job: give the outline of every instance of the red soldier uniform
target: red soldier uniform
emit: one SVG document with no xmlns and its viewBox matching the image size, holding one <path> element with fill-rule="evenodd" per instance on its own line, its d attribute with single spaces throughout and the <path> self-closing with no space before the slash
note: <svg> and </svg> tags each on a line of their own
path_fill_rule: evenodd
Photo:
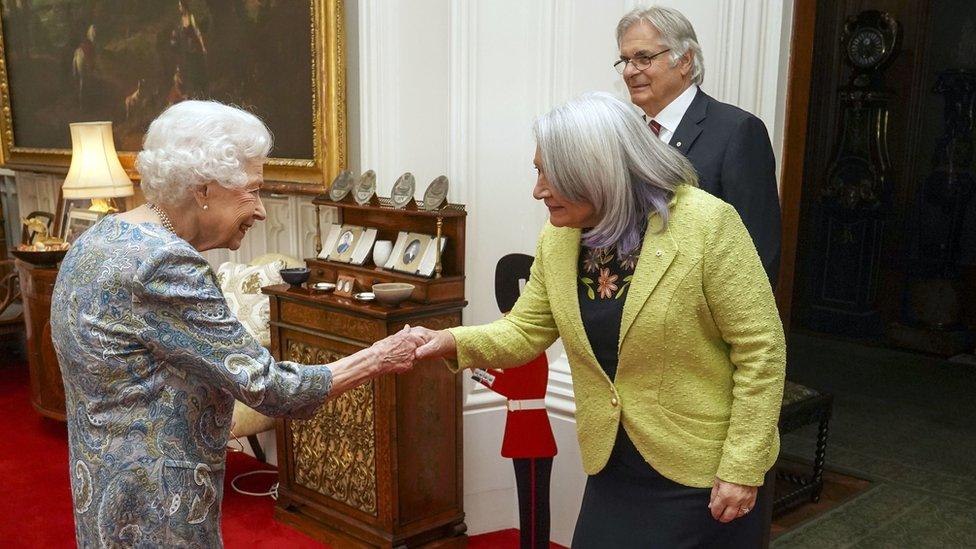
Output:
<svg viewBox="0 0 976 549">
<path fill-rule="evenodd" d="M 508 410 L 501 455 L 512 459 L 516 478 L 519 505 L 521 549 L 549 549 L 550 519 L 550 482 L 552 463 L 557 449 L 545 404 L 548 376 L 548 364 L 545 352 L 525 365 L 508 369 L 478 369 L 473 371 L 473 379 L 506 397 Z M 521 293 L 521 283 L 529 279 L 533 257 L 522 254 L 509 254 L 499 260 L 495 275 L 495 293 L 499 308 L 504 313 L 509 312 Z"/>
<path fill-rule="evenodd" d="M 506 423 L 501 453 L 502 457 L 515 458 L 531 458 L 552 457 L 556 455 L 557 449 L 553 434 L 544 402 L 548 379 L 548 362 L 544 353 L 531 362 L 519 367 L 503 370 L 492 369 L 475 371 L 474 376 L 476 380 L 509 399 Z"/>
</svg>

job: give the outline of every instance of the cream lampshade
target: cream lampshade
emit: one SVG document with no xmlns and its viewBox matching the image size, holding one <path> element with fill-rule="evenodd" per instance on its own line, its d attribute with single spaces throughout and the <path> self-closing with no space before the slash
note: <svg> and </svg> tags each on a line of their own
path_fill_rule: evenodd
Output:
<svg viewBox="0 0 976 549">
<path fill-rule="evenodd" d="M 93 199 L 93 209 L 98 199 L 133 196 L 133 185 L 120 163 L 113 140 L 112 125 L 110 121 L 71 123 L 70 128 L 72 144 L 72 157 L 68 173 L 62 187 L 64 199 Z"/>
</svg>

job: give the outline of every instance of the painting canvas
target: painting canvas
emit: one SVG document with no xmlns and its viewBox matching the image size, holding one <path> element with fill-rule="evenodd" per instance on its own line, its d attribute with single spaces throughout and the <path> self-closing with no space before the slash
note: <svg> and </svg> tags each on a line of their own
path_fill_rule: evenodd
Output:
<svg viewBox="0 0 976 549">
<path fill-rule="evenodd" d="M 3 60 L 11 110 L 4 129 L 4 148 L 8 157 L 30 152 L 45 153 L 70 149 L 69 122 L 111 119 L 118 151 L 138 151 L 149 123 L 167 106 L 186 99 L 212 99 L 250 109 L 267 123 L 275 137 L 274 157 L 287 167 L 318 167 L 329 154 L 340 156 L 339 131 L 331 131 L 341 116 L 341 67 L 328 66 L 326 50 L 338 49 L 341 18 L 335 17 L 339 0 L 1 0 Z M 322 141 L 330 144 L 327 151 L 320 150 Z M 331 175 L 327 169 L 318 179 Z M 323 97 L 336 100 L 318 102 Z"/>
</svg>

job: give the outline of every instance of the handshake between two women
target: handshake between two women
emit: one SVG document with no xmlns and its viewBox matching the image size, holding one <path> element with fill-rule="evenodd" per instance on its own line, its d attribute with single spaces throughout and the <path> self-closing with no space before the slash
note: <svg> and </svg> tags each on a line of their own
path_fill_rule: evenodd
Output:
<svg viewBox="0 0 976 549">
<path fill-rule="evenodd" d="M 437 331 L 422 327 L 406 325 L 402 330 L 375 343 L 370 347 L 330 364 L 329 367 L 332 372 L 332 386 L 328 396 L 332 398 L 376 376 L 387 374 L 397 374 L 409 371 L 417 361 L 431 358 L 450 357 L 456 353 L 455 338 L 445 330 Z"/>
</svg>

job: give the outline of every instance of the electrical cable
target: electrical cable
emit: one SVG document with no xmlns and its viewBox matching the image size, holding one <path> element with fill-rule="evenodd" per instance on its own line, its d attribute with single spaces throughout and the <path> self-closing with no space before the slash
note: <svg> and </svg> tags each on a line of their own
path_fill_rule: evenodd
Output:
<svg viewBox="0 0 976 549">
<path fill-rule="evenodd" d="M 238 475 L 231 481 L 231 485 L 234 490 L 239 493 L 245 495 L 261 497 L 266 496 L 270 496 L 273 500 L 278 500 L 278 490 L 279 482 L 274 482 L 267 492 L 253 492 L 244 490 L 238 487 L 236 483 L 239 479 L 256 474 L 278 474 L 278 470 L 256 470 Z"/>
</svg>

